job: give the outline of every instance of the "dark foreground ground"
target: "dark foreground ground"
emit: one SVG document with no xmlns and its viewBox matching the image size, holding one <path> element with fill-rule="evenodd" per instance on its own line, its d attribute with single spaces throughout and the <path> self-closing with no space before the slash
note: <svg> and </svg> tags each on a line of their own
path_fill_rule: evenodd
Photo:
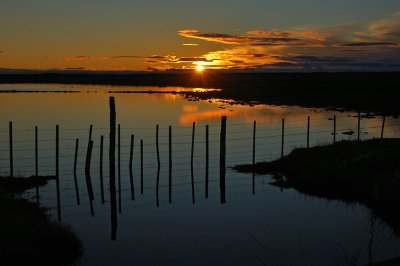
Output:
<svg viewBox="0 0 400 266">
<path fill-rule="evenodd" d="M 302 148 L 293 150 L 289 155 L 271 162 L 261 162 L 254 165 L 237 165 L 233 169 L 243 172 L 254 172 L 258 174 L 273 174 L 275 181 L 271 184 L 285 188 L 293 188 L 303 193 L 314 196 L 339 200 L 349 203 L 354 202 L 359 202 L 368 206 L 375 215 L 387 223 L 393 230 L 396 235 L 400 236 L 400 215 L 399 211 L 400 195 L 400 139 L 374 139 L 365 141 L 343 141 L 335 144 L 310 148 Z M 370 265 L 400 265 L 400 257 L 383 262 L 375 263 Z"/>
<path fill-rule="evenodd" d="M 1 252 L 0 265 L 68 265 L 73 263 L 82 255 L 83 247 L 81 242 L 68 226 L 51 220 L 46 213 L 45 209 L 40 208 L 34 203 L 19 198 L 18 194 L 37 185 L 41 186 L 47 184 L 47 180 L 55 177 L 32 177 L 28 178 L 0 177 L 0 211 L 1 215 L 0 224 L 0 248 Z"/>
<path fill-rule="evenodd" d="M 297 105 L 305 107 L 340 108 L 357 111 L 370 112 L 381 114 L 400 115 L 400 73 L 396 72 L 382 73 L 251 73 L 222 73 L 206 71 L 202 74 L 190 72 L 170 74 L 132 74 L 128 75 L 102 74 L 8 74 L 0 75 L 0 83 L 48 83 L 81 84 L 122 85 L 147 86 L 172 86 L 218 88 L 224 90 L 204 93 L 184 93 L 188 97 L 199 99 L 207 99 L 211 98 L 230 99 L 246 104 L 262 103 L 280 105 Z"/>
</svg>

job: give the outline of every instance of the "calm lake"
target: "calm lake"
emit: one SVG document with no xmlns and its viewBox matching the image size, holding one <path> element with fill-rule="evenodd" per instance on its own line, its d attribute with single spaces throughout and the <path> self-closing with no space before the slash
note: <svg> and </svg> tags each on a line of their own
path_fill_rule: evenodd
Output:
<svg viewBox="0 0 400 266">
<path fill-rule="evenodd" d="M 400 239 L 365 206 L 358 204 L 350 204 L 307 196 L 292 189 L 283 189 L 270 185 L 272 177 L 238 173 L 229 168 L 237 164 L 252 163 L 254 123 L 256 120 L 255 161 L 269 161 L 280 157 L 282 150 L 282 119 L 285 119 L 283 153 L 288 154 L 293 148 L 307 146 L 307 118 L 310 117 L 309 146 L 333 143 L 334 116 L 336 116 L 336 141 L 344 139 L 367 139 L 381 136 L 383 118 L 362 114 L 358 133 L 358 113 L 303 108 L 294 106 L 240 105 L 216 99 L 205 101 L 189 101 L 176 92 L 193 89 L 177 88 L 58 85 L 17 85 L 0 85 L 0 91 L 20 91 L 16 93 L 0 93 L 0 175 L 10 175 L 9 134 L 9 121 L 13 121 L 13 175 L 28 176 L 35 174 L 35 125 L 38 129 L 38 170 L 40 175 L 55 175 L 56 125 L 59 125 L 61 213 L 62 222 L 69 224 L 84 242 L 84 255 L 77 265 L 360 265 L 400 255 Z M 111 220 L 108 159 L 109 143 L 109 96 L 115 96 L 117 121 L 120 126 L 120 165 L 117 169 L 118 219 L 116 240 L 111 240 Z M 219 175 L 221 116 L 227 116 L 226 168 L 226 203 L 221 205 Z M 91 212 L 85 174 L 85 163 L 90 125 L 93 125 L 92 138 L 94 145 L 91 160 L 91 179 L 94 191 L 93 216 Z M 39 189 L 41 206 L 50 208 L 50 214 L 57 220 L 56 182 L 51 180 L 48 185 Z M 395 118 L 385 118 L 384 137 L 400 137 L 400 123 Z M 76 139 L 80 139 L 77 154 L 77 181 L 80 202 L 78 206 L 73 172 L 75 155 Z M 209 129 L 208 199 L 206 196 L 206 124 Z M 101 136 L 104 136 L 103 163 L 104 204 L 103 205 L 100 172 Z M 171 126 L 172 181 L 171 194 L 169 189 L 169 126 Z M 160 173 L 157 173 L 156 125 L 159 125 Z M 131 135 L 135 135 L 132 157 L 133 191 L 129 172 Z M 24 196 L 36 202 L 36 189 L 26 192 Z M 192 147 L 193 122 L 195 122 L 194 143 Z M 141 171 L 143 171 L 143 193 L 141 193 Z M 144 142 L 142 155 L 140 141 Z"/>
</svg>

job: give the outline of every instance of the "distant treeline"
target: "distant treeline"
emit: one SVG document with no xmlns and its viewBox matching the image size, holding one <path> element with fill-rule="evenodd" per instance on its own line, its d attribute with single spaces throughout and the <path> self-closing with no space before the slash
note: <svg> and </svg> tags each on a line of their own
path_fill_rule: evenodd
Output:
<svg viewBox="0 0 400 266">
<path fill-rule="evenodd" d="M 0 83 L 50 83 L 73 84 L 119 85 L 148 86 L 172 86 L 218 88 L 224 90 L 204 93 L 186 93 L 188 97 L 194 97 L 200 99 L 216 98 L 231 99 L 246 103 L 253 102 L 284 105 L 297 105 L 308 107 L 341 108 L 358 111 L 384 113 L 394 115 L 400 114 L 400 89 L 400 72 L 362 73 L 244 73 L 222 73 L 209 71 L 201 74 L 192 72 L 156 74 L 152 73 L 144 74 L 55 74 L 48 73 L 44 74 L 6 74 L 0 75 Z"/>
</svg>

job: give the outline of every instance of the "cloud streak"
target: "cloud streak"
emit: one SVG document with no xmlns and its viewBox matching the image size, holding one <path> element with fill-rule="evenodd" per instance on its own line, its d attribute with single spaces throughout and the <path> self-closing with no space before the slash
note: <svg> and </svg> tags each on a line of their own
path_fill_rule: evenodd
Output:
<svg viewBox="0 0 400 266">
<path fill-rule="evenodd" d="M 86 61 L 92 58 L 90 56 L 80 55 L 82 56 L 68 57 L 67 57 L 62 60 L 67 61 Z"/>
<path fill-rule="evenodd" d="M 361 69 L 366 70 L 400 70 L 399 54 L 400 42 L 400 11 L 383 19 L 364 25 L 357 23 L 352 23 L 320 28 L 313 28 L 309 27 L 283 31 L 277 29 L 261 30 L 257 29 L 248 31 L 242 34 L 204 33 L 196 29 L 186 29 L 178 31 L 179 35 L 186 38 L 222 44 L 227 46 L 223 49 L 208 52 L 197 57 L 189 58 L 182 58 L 175 56 L 166 56 L 153 62 L 152 68 L 162 65 L 182 64 L 182 68 L 193 68 L 200 63 L 210 69 L 237 69 L 260 70 L 270 69 L 315 70 Z"/>
</svg>

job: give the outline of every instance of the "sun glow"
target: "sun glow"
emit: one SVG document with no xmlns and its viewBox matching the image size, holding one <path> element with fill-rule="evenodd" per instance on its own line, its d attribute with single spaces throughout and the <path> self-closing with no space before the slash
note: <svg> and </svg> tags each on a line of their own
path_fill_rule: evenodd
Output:
<svg viewBox="0 0 400 266">
<path fill-rule="evenodd" d="M 199 65 L 197 66 L 195 67 L 197 68 L 195 68 L 197 72 L 201 73 L 202 72 L 203 72 L 205 68 L 203 66 Z"/>
</svg>

